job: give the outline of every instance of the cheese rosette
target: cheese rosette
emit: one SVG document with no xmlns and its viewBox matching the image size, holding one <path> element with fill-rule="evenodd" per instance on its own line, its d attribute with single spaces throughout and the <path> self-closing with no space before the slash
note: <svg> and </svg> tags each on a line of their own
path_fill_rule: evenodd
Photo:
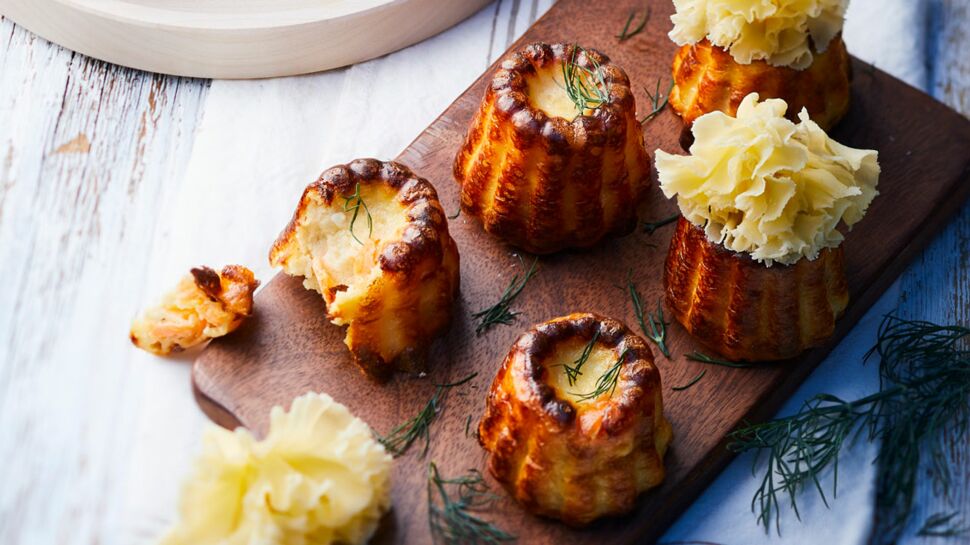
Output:
<svg viewBox="0 0 970 545">
<path fill-rule="evenodd" d="M 674 0 L 676 13 L 670 17 L 675 26 L 669 33 L 670 38 L 679 45 L 695 44 L 706 38 L 715 45 L 727 50 L 739 64 L 748 64 L 755 60 L 764 60 L 774 66 L 788 66 L 799 70 L 807 68 L 813 61 L 813 52 L 824 52 L 832 39 L 841 32 L 848 0 Z"/>
<path fill-rule="evenodd" d="M 735 118 L 716 111 L 700 117 L 693 124 L 694 142 L 687 156 L 672 155 L 659 150 L 655 154 L 661 189 L 668 198 L 677 197 L 678 205 L 686 220 L 704 229 L 708 239 L 736 252 L 748 252 L 752 258 L 769 266 L 773 263 L 792 264 L 802 258 L 815 259 L 822 248 L 839 246 L 844 237 L 837 228 L 841 221 L 850 227 L 861 220 L 875 195 L 880 170 L 877 151 L 850 148 L 833 140 L 802 110 L 799 124 L 784 118 L 787 106 L 783 100 L 773 99 L 759 102 L 756 92 L 743 99 Z"/>
<path fill-rule="evenodd" d="M 203 452 L 196 463 L 195 474 L 185 485 L 180 506 L 181 522 L 162 539 L 162 545 L 222 545 L 361 544 L 369 540 L 390 503 L 390 481 L 391 457 L 375 439 L 369 427 L 346 408 L 325 394 L 308 393 L 294 400 L 289 413 L 277 406 L 271 412 L 269 434 L 259 442 L 244 427 L 233 431 L 212 427 L 205 432 Z"/>
</svg>

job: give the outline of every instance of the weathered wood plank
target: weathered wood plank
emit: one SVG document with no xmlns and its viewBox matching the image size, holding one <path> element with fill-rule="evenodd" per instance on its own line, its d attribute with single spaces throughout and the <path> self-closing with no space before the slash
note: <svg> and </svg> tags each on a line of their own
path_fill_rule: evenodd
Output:
<svg viewBox="0 0 970 545">
<path fill-rule="evenodd" d="M 970 205 L 967 205 L 954 219 L 943 232 L 900 279 L 899 313 L 904 317 L 970 325 Z M 937 98 L 965 115 L 970 117 L 970 58 L 966 54 L 970 49 L 970 4 L 964 0 L 943 0 L 931 3 L 932 30 L 928 34 L 928 51 L 931 93 Z M 954 539 L 918 537 L 914 534 L 928 517 L 937 513 L 959 512 L 964 523 L 970 524 L 970 441 L 956 439 L 956 430 L 951 430 L 943 440 L 949 466 L 953 474 L 953 485 L 947 493 L 934 486 L 929 478 L 929 463 L 921 464 L 924 477 L 919 486 L 914 516 L 903 543 L 940 545 L 956 543 Z M 965 535 L 963 542 L 970 543 L 970 535 Z M 927 447 L 924 459 L 931 455 Z"/>
<path fill-rule="evenodd" d="M 144 377 L 130 365 L 133 352 L 124 340 L 133 301 L 142 299 L 143 280 L 151 261 L 151 240 L 166 209 L 165 198 L 181 178 L 207 85 L 204 81 L 164 77 L 110 66 L 56 47 L 5 20 L 0 22 L 0 236 L 0 309 L 0 468 L 0 542 L 86 544 L 112 540 L 123 518 L 128 458 L 139 431 L 132 426 L 142 406 L 134 395 Z"/>
</svg>

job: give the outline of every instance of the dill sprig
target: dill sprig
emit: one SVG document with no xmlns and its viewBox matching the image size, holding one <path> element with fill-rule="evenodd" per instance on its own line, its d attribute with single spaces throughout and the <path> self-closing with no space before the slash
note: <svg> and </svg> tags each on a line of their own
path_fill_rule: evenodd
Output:
<svg viewBox="0 0 970 545">
<path fill-rule="evenodd" d="M 348 196 L 341 196 L 345 201 L 343 209 L 344 212 L 353 212 L 353 214 L 348 228 L 354 240 L 363 246 L 363 243 L 356 234 L 354 228 L 360 212 L 360 209 L 363 208 L 366 214 L 368 229 L 368 239 L 372 235 L 373 227 L 373 220 L 368 207 L 361 194 L 361 188 L 360 183 L 356 183 L 354 195 Z"/>
<path fill-rule="evenodd" d="M 814 396 L 794 415 L 760 424 L 748 425 L 731 433 L 729 448 L 736 452 L 754 450 L 768 458 L 761 484 L 752 501 L 752 508 L 767 531 L 773 518 L 780 533 L 780 498 L 787 496 L 789 505 L 799 517 L 795 495 L 806 487 L 814 487 L 828 504 L 820 480 L 821 473 L 831 466 L 834 473 L 832 488 L 834 496 L 837 490 L 838 456 L 845 442 L 859 435 L 882 444 L 878 457 L 876 507 L 880 515 L 876 533 L 878 543 L 894 543 L 902 533 L 912 514 L 922 455 L 928 449 L 934 462 L 928 471 L 935 487 L 946 492 L 952 484 L 953 476 L 943 458 L 944 454 L 941 438 L 945 430 L 955 431 L 964 440 L 970 430 L 970 351 L 967 347 L 970 329 L 958 326 L 944 326 L 922 321 L 910 321 L 888 314 L 880 325 L 877 343 L 866 355 L 866 360 L 877 354 L 880 361 L 880 391 L 851 402 L 826 393 Z"/>
<path fill-rule="evenodd" d="M 511 305 L 522 291 L 527 283 L 535 274 L 538 258 L 535 258 L 530 268 L 520 280 L 519 274 L 514 275 L 499 301 L 494 305 L 473 314 L 473 318 L 478 319 L 479 323 L 476 329 L 476 334 L 481 334 L 497 324 L 510 325 L 518 314 L 510 309 Z M 520 263 L 524 266 L 520 259 Z"/>
<path fill-rule="evenodd" d="M 633 37 L 642 32 L 651 17 L 651 9 L 648 5 L 645 11 L 643 17 L 637 27 L 631 30 L 630 27 L 637 13 L 636 9 L 631 11 L 622 31 L 616 37 L 621 44 L 628 39 Z"/>
<path fill-rule="evenodd" d="M 682 386 L 672 387 L 672 391 L 682 391 L 686 390 L 690 388 L 699 382 L 706 374 L 707 370 L 703 370 L 691 380 L 686 384 Z"/>
<path fill-rule="evenodd" d="M 397 456 L 403 455 L 417 439 L 424 439 L 424 445 L 421 458 L 427 454 L 430 443 L 430 427 L 439 412 L 442 397 L 446 390 L 465 384 L 479 374 L 476 372 L 456 382 L 436 385 L 435 392 L 423 408 L 417 415 L 396 427 L 386 436 L 378 436 L 378 440 L 392 455 Z"/>
<path fill-rule="evenodd" d="M 722 359 L 712 357 L 698 351 L 694 351 L 686 356 L 688 360 L 708 364 L 734 368 L 748 368 L 755 367 L 755 365 L 750 363 L 734 362 Z"/>
<path fill-rule="evenodd" d="M 631 299 L 635 316 L 643 334 L 658 347 L 661 352 L 665 357 L 670 358 L 670 352 L 666 342 L 667 338 L 667 323 L 664 315 L 662 302 L 658 300 L 657 314 L 645 313 L 643 308 L 642 301 L 632 278 L 628 278 L 628 284 L 627 288 Z"/>
<path fill-rule="evenodd" d="M 488 487 L 479 471 L 472 469 L 467 474 L 447 480 L 441 476 L 435 463 L 431 461 L 429 465 L 427 493 L 429 525 L 433 538 L 436 542 L 440 540 L 446 544 L 495 545 L 504 542 L 514 541 L 517 537 L 472 514 L 489 506 L 497 497 L 488 491 Z M 455 488 L 455 498 L 448 491 L 448 487 Z"/>
<path fill-rule="evenodd" d="M 608 397 L 612 397 L 617 385 L 621 369 L 629 349 L 625 347 L 618 357 L 615 363 L 610 367 L 599 377 L 593 390 L 587 393 L 583 393 L 571 392 L 570 394 L 577 397 L 578 401 L 587 401 L 595 399 L 608 392 Z"/>
<path fill-rule="evenodd" d="M 588 110 L 594 110 L 609 100 L 608 87 L 602 74 L 601 65 L 587 53 L 586 57 L 594 68 L 590 69 L 581 66 L 576 63 L 577 52 L 581 51 L 585 53 L 584 49 L 575 44 L 570 61 L 562 63 L 563 86 L 567 95 L 581 114 Z"/>
<path fill-rule="evenodd" d="M 658 77 L 655 90 L 652 94 L 647 87 L 643 88 L 650 102 L 651 108 L 651 112 L 644 117 L 639 123 L 643 124 L 651 120 L 661 113 L 668 104 L 670 92 L 673 90 L 674 82 L 672 79 L 670 86 L 665 94 L 660 93 L 661 78 Z"/>
<path fill-rule="evenodd" d="M 574 361 L 572 366 L 561 364 L 564 368 L 569 386 L 574 386 L 578 376 L 582 374 L 581 370 L 582 366 L 586 363 L 592 353 L 600 334 L 599 330 L 596 330 L 592 338 L 587 344 L 579 357 Z"/>
<path fill-rule="evenodd" d="M 970 524 L 968 524 L 962 519 L 956 519 L 960 512 L 952 512 L 950 513 L 937 513 L 928 517 L 916 534 L 921 537 L 956 537 L 965 535 L 970 533 Z"/>
<path fill-rule="evenodd" d="M 671 223 L 676 222 L 680 218 L 680 214 L 675 214 L 671 216 L 663 219 L 656 222 L 645 222 L 643 225 L 644 232 L 649 235 L 651 235 L 658 229 Z"/>
</svg>

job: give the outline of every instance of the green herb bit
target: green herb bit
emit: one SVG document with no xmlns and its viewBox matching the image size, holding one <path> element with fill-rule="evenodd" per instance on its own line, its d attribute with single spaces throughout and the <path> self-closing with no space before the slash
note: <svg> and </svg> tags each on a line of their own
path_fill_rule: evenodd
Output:
<svg viewBox="0 0 970 545">
<path fill-rule="evenodd" d="M 880 359 L 880 391 L 854 401 L 846 401 L 828 394 L 820 394 L 808 400 L 797 414 L 760 424 L 747 425 L 731 433 L 729 448 L 735 452 L 755 451 L 768 455 L 762 483 L 752 499 L 752 509 L 768 531 L 772 518 L 779 533 L 781 496 L 786 495 L 797 517 L 796 494 L 807 487 L 814 487 L 827 502 L 820 481 L 820 474 L 830 466 L 834 469 L 833 495 L 837 489 L 838 456 L 847 439 L 860 435 L 871 441 L 879 440 L 882 446 L 878 458 L 876 508 L 880 515 L 875 533 L 879 543 L 894 543 L 903 532 L 912 514 L 922 454 L 927 451 L 935 454 L 928 470 L 933 485 L 944 492 L 952 485 L 954 477 L 945 463 L 940 463 L 943 432 L 949 429 L 956 430 L 956 440 L 970 441 L 970 351 L 967 347 L 970 329 L 958 326 L 943 326 L 923 321 L 909 321 L 888 314 L 880 325 L 877 343 L 866 356 L 878 355 Z M 933 527 L 951 522 L 938 517 Z M 936 448 L 926 448 L 929 441 L 936 443 Z"/>
<path fill-rule="evenodd" d="M 674 82 L 672 79 L 670 86 L 665 94 L 661 94 L 660 91 L 661 78 L 658 78 L 655 90 L 652 94 L 648 88 L 644 87 L 644 90 L 648 97 L 652 108 L 651 112 L 640 121 L 641 125 L 651 120 L 661 113 L 668 104 L 670 92 L 673 90 Z"/>
<path fill-rule="evenodd" d="M 508 286 L 497 304 L 473 314 L 473 318 L 478 319 L 479 323 L 476 329 L 476 334 L 481 334 L 497 324 L 510 325 L 519 313 L 510 310 L 511 305 L 522 291 L 530 279 L 535 275 L 538 258 L 535 258 L 530 268 L 522 278 L 517 274 L 513 276 Z"/>
<path fill-rule="evenodd" d="M 656 344 L 663 355 L 669 359 L 670 355 L 669 349 L 666 343 L 667 335 L 667 323 L 664 316 L 662 302 L 658 300 L 658 306 L 656 314 L 644 313 L 642 302 L 639 294 L 631 277 L 628 281 L 628 289 L 631 299 L 635 316 L 643 334 L 651 341 Z"/>
<path fill-rule="evenodd" d="M 649 235 L 653 235 L 656 230 L 669 224 L 675 222 L 680 218 L 680 214 L 674 214 L 674 215 L 652 223 L 643 223 L 644 232 Z"/>
<path fill-rule="evenodd" d="M 465 438 L 469 436 L 470 425 L 471 423 L 471 415 L 468 415 L 466 419 L 464 431 Z"/>
<path fill-rule="evenodd" d="M 452 215 L 445 216 L 449 219 L 457 219 L 461 214 L 462 210 L 460 205 L 459 205 L 456 212 Z"/>
<path fill-rule="evenodd" d="M 970 526 L 961 519 L 956 519 L 960 512 L 952 512 L 950 513 L 939 513 L 929 516 L 915 535 L 922 537 L 956 537 L 965 535 L 970 533 Z"/>
<path fill-rule="evenodd" d="M 594 390 L 585 394 L 581 393 L 571 392 L 571 395 L 576 396 L 579 401 L 587 401 L 595 399 L 608 392 L 611 399 L 617 385 L 621 368 L 630 349 L 625 348 L 618 357 L 615 363 L 602 374 L 597 381 Z"/>
<path fill-rule="evenodd" d="M 593 336 L 584 349 L 580 356 L 573 362 L 573 366 L 562 364 L 564 368 L 569 386 L 574 386 L 578 376 L 582 374 L 581 370 L 582 366 L 586 363 L 592 353 L 600 334 L 599 330 L 596 330 Z"/>
<path fill-rule="evenodd" d="M 373 220 L 369 209 L 362 196 L 360 183 L 356 183 L 354 195 L 341 197 L 345 200 L 343 212 L 353 212 L 349 226 L 349 230 L 354 240 L 363 246 L 363 242 L 359 239 L 354 230 L 361 208 L 363 208 L 366 214 L 368 229 L 368 239 L 372 235 L 373 227 Z"/>
<path fill-rule="evenodd" d="M 449 389 L 467 383 L 479 374 L 476 372 L 456 382 L 436 385 L 435 393 L 418 414 L 407 421 L 397 426 L 387 436 L 378 436 L 378 440 L 393 456 L 400 456 L 407 452 L 413 443 L 419 439 L 424 439 L 424 446 L 421 457 L 426 456 L 430 443 L 430 427 L 439 412 L 442 395 Z"/>
<path fill-rule="evenodd" d="M 672 387 L 672 391 L 682 391 L 686 390 L 690 388 L 699 382 L 706 374 L 707 370 L 703 370 L 689 382 L 682 386 Z"/>
<path fill-rule="evenodd" d="M 650 6 L 647 6 L 642 19 L 637 27 L 630 31 L 630 27 L 637 13 L 636 10 L 631 11 L 622 31 L 619 35 L 616 36 L 619 42 L 621 43 L 633 37 L 642 32 L 651 16 L 651 11 Z"/>
<path fill-rule="evenodd" d="M 481 544 L 486 545 L 495 545 L 516 540 L 515 536 L 476 516 L 473 512 L 487 508 L 498 497 L 490 492 L 480 472 L 474 469 L 459 477 L 448 479 L 441 476 L 435 463 L 429 463 L 427 493 L 429 525 L 433 538 L 438 539 L 449 545 Z M 448 487 L 454 488 L 453 495 L 449 494 Z"/>
<path fill-rule="evenodd" d="M 601 65 L 587 53 L 586 57 L 593 66 L 591 70 L 578 65 L 576 61 L 577 51 L 585 52 L 584 48 L 575 45 L 569 62 L 563 62 L 562 71 L 565 92 L 581 114 L 588 110 L 594 110 L 609 100 L 608 87 L 602 74 Z"/>
<path fill-rule="evenodd" d="M 733 362 L 712 357 L 700 352 L 696 351 L 686 355 L 688 360 L 708 364 L 734 368 L 751 368 L 756 366 L 750 363 Z"/>
</svg>

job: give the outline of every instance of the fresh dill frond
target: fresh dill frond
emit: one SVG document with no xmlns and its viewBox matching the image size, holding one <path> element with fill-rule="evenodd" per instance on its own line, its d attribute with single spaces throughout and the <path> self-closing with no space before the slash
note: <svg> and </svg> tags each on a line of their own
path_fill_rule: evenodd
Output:
<svg viewBox="0 0 970 545">
<path fill-rule="evenodd" d="M 707 370 L 703 370 L 690 381 L 686 384 L 682 386 L 672 387 L 672 391 L 682 391 L 686 390 L 690 388 L 699 382 L 706 374 Z"/>
<path fill-rule="evenodd" d="M 581 370 L 582 366 L 586 363 L 590 356 L 600 335 L 599 330 L 596 330 L 592 338 L 587 344 L 579 357 L 574 361 L 572 366 L 561 364 L 564 368 L 569 386 L 574 386 L 578 376 L 582 374 Z"/>
<path fill-rule="evenodd" d="M 465 425 L 464 432 L 465 437 L 468 437 L 472 418 L 469 414 L 466 419 Z"/>
<path fill-rule="evenodd" d="M 621 368 L 630 349 L 625 348 L 618 357 L 615 363 L 610 367 L 599 377 L 593 390 L 587 393 L 583 393 L 571 392 L 571 395 L 576 396 L 579 401 L 587 401 L 595 399 L 608 392 L 608 397 L 612 397 L 617 385 Z"/>
<path fill-rule="evenodd" d="M 472 513 L 487 508 L 498 497 L 489 492 L 487 484 L 478 470 L 472 469 L 467 474 L 447 480 L 441 476 L 435 463 L 430 462 L 428 472 L 427 494 L 429 525 L 433 539 L 449 545 L 497 545 L 503 542 L 515 541 L 516 537 L 477 516 Z M 449 494 L 448 487 L 453 488 L 453 492 Z"/>
<path fill-rule="evenodd" d="M 635 316 L 643 334 L 658 347 L 662 354 L 669 359 L 670 357 L 670 352 L 666 342 L 667 338 L 667 323 L 664 315 L 662 302 L 658 300 L 657 314 L 645 313 L 640 296 L 634 283 L 631 276 L 629 279 L 627 287 L 632 303 Z"/>
<path fill-rule="evenodd" d="M 726 360 L 712 357 L 698 351 L 694 351 L 686 356 L 688 360 L 708 364 L 734 368 L 751 368 L 756 366 L 750 363 L 737 362 L 733 362 Z"/>
<path fill-rule="evenodd" d="M 356 183 L 354 195 L 348 196 L 341 196 L 345 201 L 343 209 L 344 212 L 353 212 L 353 214 L 348 229 L 355 241 L 362 245 L 364 244 L 358 237 L 355 232 L 355 224 L 358 218 L 361 208 L 363 208 L 366 214 L 368 230 L 368 239 L 372 235 L 373 227 L 373 220 L 368 207 L 361 194 L 361 188 L 360 183 Z"/>
<path fill-rule="evenodd" d="M 837 489 L 838 456 L 847 440 L 859 435 L 882 444 L 878 457 L 876 507 L 880 515 L 875 533 L 877 543 L 893 543 L 898 539 L 912 515 L 923 452 L 928 451 L 936 458 L 944 430 L 955 430 L 959 440 L 968 440 L 970 429 L 970 329 L 959 326 L 943 326 L 928 322 L 906 320 L 888 314 L 880 325 L 877 342 L 865 358 L 878 355 L 880 362 L 880 391 L 852 402 L 827 394 L 819 394 L 808 400 L 797 414 L 759 424 L 747 425 L 731 433 L 729 447 L 733 452 L 756 451 L 768 459 L 761 483 L 752 500 L 752 509 L 767 532 L 773 519 L 780 533 L 780 506 L 784 495 L 798 517 L 797 494 L 807 487 L 814 487 L 827 502 L 820 480 L 821 473 L 831 466 L 834 472 L 833 495 Z M 935 462 L 928 467 L 931 480 L 939 490 L 947 490 L 955 479 L 945 463 Z"/>
<path fill-rule="evenodd" d="M 636 9 L 631 11 L 622 31 L 616 37 L 620 43 L 641 33 L 651 17 L 651 9 L 648 5 L 641 20 L 637 27 L 631 30 L 630 27 L 637 13 Z"/>
<path fill-rule="evenodd" d="M 676 222 L 680 218 L 680 214 L 675 214 L 671 216 L 663 219 L 656 222 L 645 222 L 643 225 L 643 229 L 646 234 L 651 235 L 658 229 L 671 223 Z"/>
<path fill-rule="evenodd" d="M 443 394 L 449 389 L 465 384 L 479 374 L 476 372 L 456 382 L 436 385 L 435 392 L 419 413 L 407 421 L 394 428 L 385 436 L 378 436 L 378 440 L 393 456 L 400 456 L 407 452 L 411 445 L 419 439 L 423 439 L 424 445 L 421 458 L 427 454 L 430 443 L 430 428 L 438 414 Z"/>
<path fill-rule="evenodd" d="M 921 537 L 956 537 L 965 535 L 970 533 L 970 524 L 967 524 L 962 518 L 958 519 L 956 518 L 960 513 L 957 511 L 949 513 L 937 513 L 928 517 L 916 534 Z"/>
<path fill-rule="evenodd" d="M 643 88 L 648 97 L 652 110 L 639 122 L 642 124 L 646 123 L 654 118 L 662 112 L 669 102 L 669 97 L 674 85 L 673 79 L 665 95 L 660 93 L 661 78 L 658 78 L 655 90 L 652 94 L 647 87 Z"/>
<path fill-rule="evenodd" d="M 562 63 L 563 88 L 570 100 L 581 114 L 588 110 L 594 110 L 609 101 L 608 86 L 602 74 L 601 65 L 587 53 L 586 57 L 593 67 L 591 70 L 576 63 L 577 51 L 587 52 L 576 44 L 573 49 L 571 59 L 567 62 Z"/>
<path fill-rule="evenodd" d="M 456 212 L 452 215 L 445 216 L 449 219 L 457 219 L 461 214 L 462 210 L 460 205 L 459 205 Z"/>
<path fill-rule="evenodd" d="M 481 334 L 497 324 L 510 325 L 518 314 L 509 308 L 522 291 L 530 279 L 535 275 L 538 258 L 535 258 L 530 268 L 520 280 L 519 274 L 514 275 L 506 289 L 496 304 L 473 314 L 472 317 L 480 321 L 476 329 L 476 334 Z M 520 263 L 524 266 L 520 256 Z"/>
</svg>

